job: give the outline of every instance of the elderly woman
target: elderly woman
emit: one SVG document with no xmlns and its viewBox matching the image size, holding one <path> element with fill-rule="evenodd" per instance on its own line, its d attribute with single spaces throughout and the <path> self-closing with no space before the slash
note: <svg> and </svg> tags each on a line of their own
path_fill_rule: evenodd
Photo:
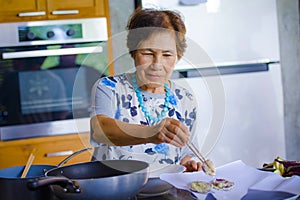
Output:
<svg viewBox="0 0 300 200">
<path fill-rule="evenodd" d="M 196 143 L 195 135 L 196 121 L 196 103 L 192 94 L 186 89 L 176 84 L 170 80 L 171 75 L 178 60 L 182 58 L 186 45 L 185 35 L 186 29 L 180 15 L 173 11 L 165 10 L 143 9 L 137 9 L 130 18 L 127 27 L 128 31 L 127 40 L 127 44 L 131 57 L 133 58 L 136 69 L 134 73 L 126 73 L 110 77 L 101 78 L 96 85 L 93 92 L 93 115 L 91 119 L 91 142 L 95 147 L 94 158 L 99 160 L 112 159 L 131 159 L 142 160 L 150 163 L 159 163 L 180 164 L 186 167 L 186 171 L 196 171 L 201 169 L 201 163 L 194 160 L 194 156 L 186 146 L 189 139 L 193 139 Z"/>
</svg>

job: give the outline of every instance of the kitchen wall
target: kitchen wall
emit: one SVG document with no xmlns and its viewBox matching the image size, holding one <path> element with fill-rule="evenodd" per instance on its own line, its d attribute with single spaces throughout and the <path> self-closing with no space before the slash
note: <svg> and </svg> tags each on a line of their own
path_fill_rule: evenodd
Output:
<svg viewBox="0 0 300 200">
<path fill-rule="evenodd" d="M 254 0 L 241 2 L 240 0 L 207 0 L 207 2 L 193 5 L 185 5 L 179 2 L 188 2 L 188 0 L 183 1 L 177 0 L 142 0 L 144 7 L 157 7 L 168 8 L 179 11 L 183 15 L 187 30 L 187 35 L 188 39 L 193 41 L 204 50 L 214 63 L 235 62 L 243 62 L 267 59 L 272 60 L 279 60 L 279 50 L 277 21 L 276 10 L 276 2 L 273 0 Z M 180 62 L 177 66 L 177 68 L 186 63 Z"/>
<path fill-rule="evenodd" d="M 196 95 L 199 105 L 199 129 L 198 134 L 200 134 L 199 144 L 201 144 L 201 151 L 214 161 L 217 166 L 236 160 L 241 160 L 250 165 L 261 168 L 263 163 L 271 162 L 278 156 L 285 158 L 285 145 L 283 115 L 283 104 L 280 64 L 274 64 L 269 66 L 269 70 L 267 71 L 226 75 L 180 79 L 176 81 L 191 87 Z M 217 89 L 209 89 L 208 84 L 213 84 L 216 82 L 221 82 L 222 86 L 219 85 Z M 218 98 L 221 101 L 214 101 L 212 98 L 214 92 L 221 94 Z"/>
<path fill-rule="evenodd" d="M 119 74 L 121 73 L 132 69 L 133 63 L 126 46 L 126 29 L 127 21 L 129 17 L 135 9 L 135 5 L 134 0 L 111 0 L 109 1 L 110 5 L 110 9 L 111 25 L 112 37 L 108 39 L 112 41 L 113 47 L 113 53 L 114 59 L 113 63 L 114 67 L 114 72 L 115 74 Z"/>
</svg>

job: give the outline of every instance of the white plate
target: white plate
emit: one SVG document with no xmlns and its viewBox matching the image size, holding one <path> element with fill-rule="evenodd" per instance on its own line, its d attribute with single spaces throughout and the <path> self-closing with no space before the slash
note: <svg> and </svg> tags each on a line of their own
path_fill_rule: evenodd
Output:
<svg viewBox="0 0 300 200">
<path fill-rule="evenodd" d="M 149 168 L 150 170 L 149 178 L 159 178 L 160 175 L 164 173 L 179 173 L 184 171 L 185 169 L 185 167 L 181 165 L 169 164 L 151 164 Z"/>
<path fill-rule="evenodd" d="M 168 192 L 173 186 L 159 178 L 160 175 L 166 173 L 180 173 L 184 171 L 185 167 L 180 165 L 168 164 L 151 164 L 149 168 L 150 170 L 149 178 L 147 183 L 144 188 L 140 191 L 139 196 L 156 196 L 161 195 Z"/>
</svg>

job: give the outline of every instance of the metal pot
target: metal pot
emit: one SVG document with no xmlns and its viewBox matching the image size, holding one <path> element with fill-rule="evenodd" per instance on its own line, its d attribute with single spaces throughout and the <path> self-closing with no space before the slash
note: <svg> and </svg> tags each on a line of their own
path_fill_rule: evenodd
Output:
<svg viewBox="0 0 300 200">
<path fill-rule="evenodd" d="M 46 172 L 46 177 L 33 179 L 28 181 L 28 187 L 31 189 L 36 189 L 43 186 L 51 185 L 54 193 L 59 199 L 101 199 L 127 199 L 135 197 L 138 192 L 144 187 L 147 182 L 149 174 L 149 164 L 143 161 L 129 160 L 106 160 L 104 161 L 98 161 L 76 164 L 52 169 Z"/>
<path fill-rule="evenodd" d="M 0 188 L 1 190 L 0 195 L 0 199 L 29 200 L 41 200 L 39 199 L 52 200 L 56 198 L 50 188 L 46 186 L 42 187 L 35 191 L 29 191 L 27 187 L 26 188 L 27 181 L 35 177 L 40 177 L 44 176 L 45 172 L 56 167 L 57 166 L 45 165 L 32 165 L 29 170 L 26 178 L 20 178 L 25 166 L 19 166 L 15 167 L 7 168 L 0 170 Z"/>
</svg>

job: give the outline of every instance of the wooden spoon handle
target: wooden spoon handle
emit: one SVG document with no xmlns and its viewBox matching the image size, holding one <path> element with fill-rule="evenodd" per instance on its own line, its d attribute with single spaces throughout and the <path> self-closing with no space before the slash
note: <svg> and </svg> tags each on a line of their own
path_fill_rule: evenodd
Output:
<svg viewBox="0 0 300 200">
<path fill-rule="evenodd" d="M 24 169 L 22 173 L 21 178 L 25 178 L 32 164 L 35 157 L 33 153 L 31 153 Z"/>
</svg>

